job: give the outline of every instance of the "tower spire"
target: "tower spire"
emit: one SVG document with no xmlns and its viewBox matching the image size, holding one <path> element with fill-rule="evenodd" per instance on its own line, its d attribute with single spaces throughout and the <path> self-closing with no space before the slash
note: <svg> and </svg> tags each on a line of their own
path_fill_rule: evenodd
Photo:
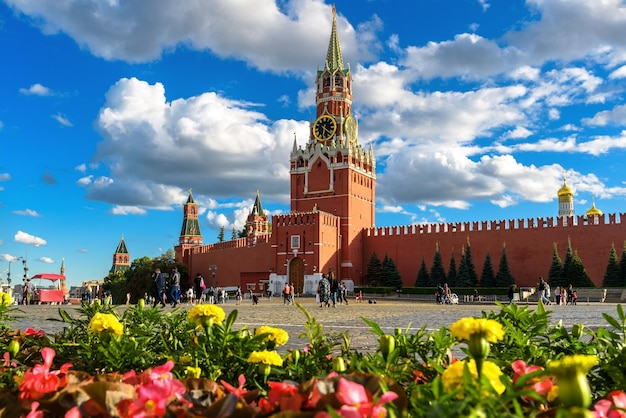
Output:
<svg viewBox="0 0 626 418">
<path fill-rule="evenodd" d="M 328 70 L 332 73 L 338 69 L 343 71 L 344 67 L 339 40 L 337 33 L 336 22 L 336 8 L 334 4 L 332 7 L 333 18 L 331 34 L 326 58 L 326 66 Z"/>
</svg>

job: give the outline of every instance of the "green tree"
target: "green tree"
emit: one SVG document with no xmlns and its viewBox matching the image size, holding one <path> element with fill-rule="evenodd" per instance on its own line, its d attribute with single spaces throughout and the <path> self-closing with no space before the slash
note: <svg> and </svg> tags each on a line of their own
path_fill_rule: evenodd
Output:
<svg viewBox="0 0 626 418">
<path fill-rule="evenodd" d="M 463 287 L 475 287 L 478 283 L 478 278 L 474 266 L 472 258 L 470 241 L 468 237 L 467 242 L 467 247 L 462 256 L 457 277 L 457 281 L 456 286 Z"/>
<path fill-rule="evenodd" d="M 128 287 L 127 291 L 131 293 L 131 303 L 136 303 L 141 298 L 148 296 L 152 296 L 153 286 L 152 274 L 157 266 L 154 260 L 147 257 L 141 257 L 133 260 L 129 269 L 125 273 L 128 280 Z"/>
<path fill-rule="evenodd" d="M 436 247 L 436 251 L 434 256 L 429 278 L 429 283 L 431 286 L 435 286 L 438 284 L 446 282 L 446 276 L 444 268 L 441 254 L 439 249 L 439 245 L 437 242 Z"/>
<path fill-rule="evenodd" d="M 365 277 L 365 285 L 370 286 L 377 286 L 379 283 L 381 273 L 382 265 L 381 261 L 375 252 L 373 252 L 369 260 Z"/>
<path fill-rule="evenodd" d="M 569 272 L 574 256 L 574 252 L 571 245 L 571 241 L 568 237 L 568 246 L 560 275 L 561 280 L 554 285 L 557 286 L 567 286 L 572 283 L 570 279 L 570 272 Z"/>
<path fill-rule="evenodd" d="M 104 279 L 104 283 L 103 287 L 105 292 L 109 292 L 112 297 L 112 304 L 121 304 L 126 302 L 126 295 L 128 291 L 128 280 L 126 276 L 125 272 L 117 271 L 112 273 Z"/>
<path fill-rule="evenodd" d="M 218 242 L 224 242 L 225 240 L 225 228 L 226 227 L 222 226 L 218 234 Z"/>
<path fill-rule="evenodd" d="M 508 287 L 516 282 L 510 271 L 508 264 L 508 259 L 507 259 L 505 246 L 503 246 L 502 253 L 499 264 L 499 269 L 496 275 L 496 286 L 501 287 Z"/>
<path fill-rule="evenodd" d="M 620 265 L 620 272 L 622 280 L 623 285 L 626 286 L 626 241 L 624 241 L 622 252 L 619 265 Z"/>
<path fill-rule="evenodd" d="M 563 271 L 563 266 L 557 250 L 557 244 L 555 241 L 554 246 L 552 260 L 548 275 L 548 282 L 550 286 L 555 288 L 558 286 L 566 286 L 563 281 L 561 276 Z"/>
<path fill-rule="evenodd" d="M 248 235 L 248 231 L 246 227 L 244 227 L 238 234 L 238 238 L 246 238 Z"/>
<path fill-rule="evenodd" d="M 457 282 L 457 269 L 454 254 L 452 254 L 450 260 L 450 261 L 447 278 L 447 282 L 450 287 L 455 286 L 456 286 Z"/>
<path fill-rule="evenodd" d="M 428 287 L 430 284 L 429 274 L 426 265 L 424 258 L 423 257 L 420 269 L 418 272 L 417 277 L 415 283 L 415 287 Z"/>
<path fill-rule="evenodd" d="M 483 265 L 480 282 L 482 287 L 496 287 L 496 280 L 491 259 L 490 253 L 487 252 Z"/>
<path fill-rule="evenodd" d="M 621 276 L 620 265 L 617 256 L 616 250 L 614 245 L 612 245 L 610 253 L 609 259 L 603 279 L 602 286 L 613 287 L 621 287 L 624 285 L 624 281 Z"/>
<path fill-rule="evenodd" d="M 238 236 L 237 232 L 235 228 L 233 228 L 232 231 L 231 236 L 231 240 L 236 240 Z"/>
<path fill-rule="evenodd" d="M 581 260 L 575 251 L 568 269 L 568 274 L 566 277 L 567 281 L 575 287 L 596 287 L 588 275 Z"/>
<path fill-rule="evenodd" d="M 403 285 L 402 279 L 393 260 L 389 257 L 386 254 L 382 264 L 381 274 L 380 285 L 385 286 L 393 287 L 397 289 L 401 289 Z"/>
</svg>

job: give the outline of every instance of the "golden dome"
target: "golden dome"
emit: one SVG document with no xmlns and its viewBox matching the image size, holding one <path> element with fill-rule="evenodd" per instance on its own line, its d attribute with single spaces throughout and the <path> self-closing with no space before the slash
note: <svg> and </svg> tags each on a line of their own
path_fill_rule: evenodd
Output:
<svg viewBox="0 0 626 418">
<path fill-rule="evenodd" d="M 595 201 L 593 197 L 592 200 L 592 207 L 586 211 L 586 216 L 599 216 L 603 215 L 603 212 L 597 208 L 595 206 Z"/>
<path fill-rule="evenodd" d="M 568 186 L 567 186 L 565 177 L 564 176 L 563 182 L 563 186 L 559 189 L 558 193 L 558 197 L 568 196 L 572 196 L 573 194 L 572 189 Z"/>
</svg>

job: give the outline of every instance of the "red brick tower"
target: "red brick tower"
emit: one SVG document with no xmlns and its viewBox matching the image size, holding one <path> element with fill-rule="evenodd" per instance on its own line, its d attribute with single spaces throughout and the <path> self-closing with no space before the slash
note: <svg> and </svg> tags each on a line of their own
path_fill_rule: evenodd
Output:
<svg viewBox="0 0 626 418">
<path fill-rule="evenodd" d="M 113 256 L 113 263 L 111 268 L 109 271 L 109 275 L 119 272 L 124 272 L 130 268 L 130 255 L 127 249 L 123 236 L 122 236 Z M 64 269 L 64 265 L 62 268 Z"/>
<path fill-rule="evenodd" d="M 246 224 L 247 236 L 247 243 L 248 247 L 256 245 L 257 238 L 262 235 L 267 235 L 269 232 L 269 222 L 267 214 L 264 211 L 261 202 L 259 191 L 257 191 L 255 202 L 247 218 Z"/>
<path fill-rule="evenodd" d="M 312 121 L 309 140 L 304 148 L 297 146 L 295 139 L 290 161 L 291 189 L 291 212 L 307 212 L 318 210 L 340 217 L 339 255 L 340 263 L 339 278 L 356 278 L 363 270 L 362 231 L 375 225 L 375 160 L 371 146 L 366 148 L 359 144 L 357 122 L 352 112 L 352 79 L 350 69 L 344 67 L 336 26 L 336 12 L 333 6 L 333 21 L 329 45 L 323 70 L 318 70 L 316 80 L 316 119 Z"/>
</svg>

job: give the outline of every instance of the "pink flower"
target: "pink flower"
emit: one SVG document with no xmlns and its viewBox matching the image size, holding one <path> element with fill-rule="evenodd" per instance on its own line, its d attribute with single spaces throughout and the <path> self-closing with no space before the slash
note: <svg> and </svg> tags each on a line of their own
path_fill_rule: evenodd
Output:
<svg viewBox="0 0 626 418">
<path fill-rule="evenodd" d="M 344 404 L 337 412 L 339 416 L 346 418 L 357 418 L 372 417 L 383 418 L 387 416 L 387 410 L 382 406 L 396 399 L 399 396 L 393 392 L 387 392 L 382 395 L 375 405 L 372 402 L 372 395 L 361 385 L 342 378 L 340 378 L 337 389 L 336 397 L 340 402 Z M 320 412 L 314 417 L 319 418 L 328 418 L 331 416 L 326 412 Z"/>
<path fill-rule="evenodd" d="M 44 415 L 42 411 L 37 411 L 37 410 L 39 406 L 39 402 L 32 402 L 31 405 L 31 410 L 26 416 L 26 418 L 44 418 Z"/>
<path fill-rule="evenodd" d="M 602 399 L 594 404 L 594 417 L 599 418 L 626 418 L 626 394 L 622 391 L 613 391 L 608 394 L 606 399 Z"/>
<path fill-rule="evenodd" d="M 552 380 L 546 376 L 538 376 L 527 381 L 527 388 L 532 389 L 545 399 L 553 386 Z M 511 365 L 514 372 L 513 381 L 515 383 L 523 376 L 527 374 L 539 371 L 543 371 L 544 367 L 533 365 L 529 366 L 522 360 L 516 360 Z"/>
<path fill-rule="evenodd" d="M 233 393 L 238 397 L 241 398 L 247 391 L 244 387 L 246 380 L 243 374 L 241 374 L 238 379 L 239 386 L 240 387 L 236 388 L 225 381 L 221 379 L 221 383 L 228 392 Z"/>
<path fill-rule="evenodd" d="M 19 397 L 22 401 L 30 399 L 35 400 L 40 399 L 49 393 L 54 392 L 66 386 L 66 374 L 71 364 L 64 364 L 59 371 L 49 371 L 56 353 L 51 347 L 44 347 L 42 350 L 42 356 L 44 360 L 44 364 L 35 365 L 32 370 L 26 371 L 24 375 L 23 380 L 19 388 L 20 392 Z"/>
</svg>

